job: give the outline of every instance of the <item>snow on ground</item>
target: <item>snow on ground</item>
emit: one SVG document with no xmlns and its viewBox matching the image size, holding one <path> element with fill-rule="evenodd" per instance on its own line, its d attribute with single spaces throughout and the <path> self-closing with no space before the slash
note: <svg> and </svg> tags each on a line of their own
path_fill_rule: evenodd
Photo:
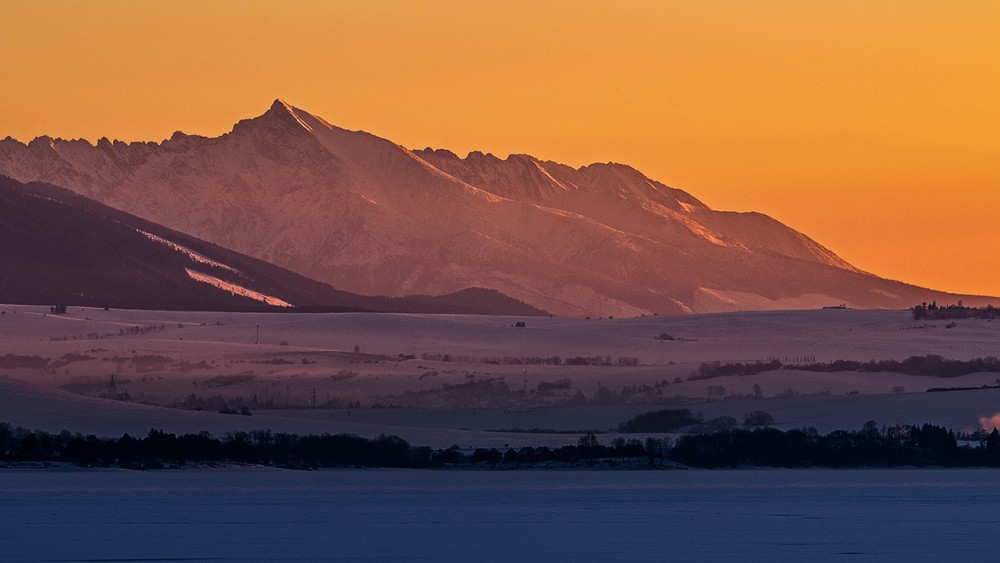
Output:
<svg viewBox="0 0 1000 563">
<path fill-rule="evenodd" d="M 152 240 L 168 247 L 187 256 L 192 260 L 196 262 L 227 270 L 233 273 L 240 274 L 241 272 L 230 266 L 207 257 L 185 246 L 181 245 L 145 231 L 137 231 Z"/>
<path fill-rule="evenodd" d="M 39 356 L 50 364 L 45 370 L 0 364 L 0 421 L 55 432 L 64 429 L 113 437 L 126 433 L 144 435 L 151 427 L 176 432 L 264 429 L 296 433 L 347 432 L 370 437 L 383 433 L 400 435 L 413 443 L 434 446 L 490 447 L 574 444 L 580 430 L 609 430 L 638 413 L 661 408 L 688 408 L 707 417 L 731 416 L 740 421 L 751 410 L 767 409 L 782 428 L 813 426 L 822 432 L 858 428 L 870 418 L 880 424 L 934 423 L 969 430 L 1000 411 L 1000 389 L 925 394 L 930 387 L 995 385 L 999 374 L 978 374 L 948 379 L 881 373 L 814 373 L 782 369 L 750 376 L 687 380 L 703 361 L 744 362 L 776 358 L 786 362 L 885 359 L 932 354 L 958 359 L 999 355 L 1000 323 L 977 320 L 958 321 L 954 329 L 939 321 L 913 321 L 908 312 L 841 310 L 741 313 L 621 319 L 532 318 L 386 314 L 257 314 L 110 310 L 72 307 L 66 315 L 50 315 L 46 306 L 0 306 L 0 355 Z M 557 356 L 636 357 L 638 366 L 496 365 L 464 358 Z M 571 406 L 566 403 L 578 391 L 590 400 L 601 386 L 619 393 L 626 386 L 661 385 L 660 403 Z M 252 417 L 217 414 L 218 407 L 199 411 L 143 406 L 136 402 L 177 405 L 193 397 L 256 401 Z M 488 392 L 449 399 L 447 388 L 478 382 L 500 381 L 526 401 L 497 404 Z M 403 402 L 417 396 L 435 408 L 373 409 L 372 404 Z M 97 398 L 107 394 L 113 374 L 117 393 L 128 393 L 133 403 Z M 569 381 L 550 398 L 540 396 L 540 384 Z M 552 429 L 569 434 L 497 433 L 502 429 Z M 723 387 L 726 400 L 707 402 L 708 386 Z M 359 400 L 364 408 L 321 408 L 325 405 L 345 407 Z M 754 384 L 762 388 L 761 399 L 750 399 Z M 423 358 L 448 354 L 452 361 Z"/>
<path fill-rule="evenodd" d="M 996 507 L 1000 500 L 997 470 L 920 470 L 500 471 L 329 470 L 310 472 L 249 468 L 140 472 L 117 470 L 0 470 L 0 498 L 5 499 L 0 524 L 4 559 L 60 561 L 274 561 L 356 560 L 471 561 L 493 560 L 748 561 L 781 560 L 980 561 L 995 558 Z"/>
<path fill-rule="evenodd" d="M 65 315 L 48 315 L 48 307 L 0 306 L 0 355 L 40 356 L 48 368 L 0 367 L 0 421 L 55 432 L 65 429 L 104 436 L 145 435 L 151 427 L 178 433 L 261 429 L 301 433 L 396 434 L 419 446 L 502 447 L 575 444 L 581 430 L 607 430 L 638 413 L 659 408 L 688 408 L 709 418 L 767 409 L 781 428 L 856 429 L 871 418 L 881 424 L 933 423 L 969 429 L 1000 410 L 1000 389 L 925 394 L 926 387 L 993 384 L 996 373 L 944 380 L 888 374 L 813 374 L 789 370 L 692 382 L 685 377 L 707 361 L 878 359 L 937 353 L 958 360 L 997 354 L 1000 323 L 962 321 L 949 330 L 941 322 L 917 322 L 899 311 L 812 311 L 618 319 L 567 319 L 355 314 L 329 315 L 122 311 L 73 308 Z M 153 471 L 85 470 L 62 466 L 46 469 L 0 469 L 0 542 L 5 560 L 92 560 L 280 561 L 347 560 L 705 560 L 989 560 L 993 555 L 999 493 L 996 470 L 889 470 L 487 471 L 328 470 L 311 472 L 242 467 Z M 688 398 L 663 404 L 474 406 L 410 409 L 305 408 L 310 393 L 365 397 L 423 391 L 478 379 L 503 377 L 513 389 L 533 390 L 542 381 L 570 378 L 571 391 L 670 381 L 665 390 Z M 165 401 L 190 394 L 269 397 L 278 404 L 245 416 L 151 406 L 95 397 L 107 390 L 113 373 L 118 392 Z M 458 356 L 637 356 L 638 367 L 512 366 L 454 361 Z M 706 385 L 724 385 L 728 395 L 748 393 L 755 382 L 764 389 L 763 398 L 705 401 Z M 559 434 L 495 432 L 516 427 L 560 430 Z M 421 359 L 423 353 L 454 355 L 451 362 Z M 793 388 L 799 396 L 774 396 Z M 663 332 L 678 340 L 658 340 Z M 598 436 L 606 444 L 615 434 Z"/>
<path fill-rule="evenodd" d="M 266 304 L 283 307 L 292 307 L 293 305 L 278 298 L 260 293 L 207 274 L 202 273 L 185 267 L 188 276 L 196 281 L 208 284 L 233 294 L 249 298 Z"/>
<path fill-rule="evenodd" d="M 814 427 L 824 434 L 838 429 L 857 430 L 869 419 L 881 425 L 932 423 L 963 430 L 977 430 L 980 419 L 1000 411 L 1000 389 L 945 393 L 910 393 L 898 395 L 827 396 L 654 405 L 574 406 L 513 408 L 415 409 L 297 409 L 256 411 L 253 416 L 225 415 L 214 412 L 174 409 L 84 397 L 59 390 L 43 390 L 7 379 L 0 379 L 0 419 L 26 428 L 57 432 L 64 429 L 104 437 L 143 436 L 152 428 L 174 433 L 196 433 L 204 430 L 219 436 L 228 431 L 267 429 L 298 434 L 347 433 L 370 437 L 386 434 L 399 435 L 413 444 L 445 448 L 457 443 L 462 449 L 538 446 L 554 447 L 575 444 L 583 431 L 596 430 L 604 433 L 598 439 L 606 445 L 617 436 L 614 427 L 640 413 L 661 408 L 688 408 L 707 417 L 732 416 L 741 422 L 745 414 L 761 408 L 773 414 L 778 428 Z M 499 431 L 516 429 L 551 429 L 562 433 Z M 623 435 L 628 438 L 642 438 L 646 435 Z"/>
</svg>

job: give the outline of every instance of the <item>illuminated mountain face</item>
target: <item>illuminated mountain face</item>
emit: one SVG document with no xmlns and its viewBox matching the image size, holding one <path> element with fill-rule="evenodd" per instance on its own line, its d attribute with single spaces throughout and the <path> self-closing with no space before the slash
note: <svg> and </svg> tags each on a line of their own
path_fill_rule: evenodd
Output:
<svg viewBox="0 0 1000 563">
<path fill-rule="evenodd" d="M 344 130 L 278 99 L 264 115 L 237 123 L 231 132 L 213 139 L 176 133 L 163 143 L 140 143 L 68 141 L 39 137 L 26 145 L 10 138 L 0 141 L 0 172 L 21 181 L 39 180 L 66 187 L 95 200 L 348 291 L 372 295 L 445 294 L 472 287 L 490 288 L 555 314 L 600 316 L 815 307 L 843 303 L 859 307 L 905 307 L 943 295 L 861 272 L 810 238 L 762 214 L 713 211 L 689 194 L 650 179 L 622 163 L 594 164 L 578 169 L 520 154 L 503 159 L 476 151 L 463 158 L 444 150 L 411 150 L 365 132 Z"/>
</svg>

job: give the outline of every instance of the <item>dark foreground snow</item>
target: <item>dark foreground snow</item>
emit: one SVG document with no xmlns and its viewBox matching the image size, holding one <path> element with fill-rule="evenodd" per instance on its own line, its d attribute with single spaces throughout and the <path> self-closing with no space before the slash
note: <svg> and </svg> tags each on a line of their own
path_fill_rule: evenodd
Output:
<svg viewBox="0 0 1000 563">
<path fill-rule="evenodd" d="M 998 470 L 757 470 L 723 471 L 494 471 L 337 470 L 308 472 L 247 468 L 138 472 L 118 470 L 0 469 L 0 559 L 62 561 L 169 561 L 460 560 L 775 560 L 989 560 L 995 556 L 1000 491 Z"/>
</svg>

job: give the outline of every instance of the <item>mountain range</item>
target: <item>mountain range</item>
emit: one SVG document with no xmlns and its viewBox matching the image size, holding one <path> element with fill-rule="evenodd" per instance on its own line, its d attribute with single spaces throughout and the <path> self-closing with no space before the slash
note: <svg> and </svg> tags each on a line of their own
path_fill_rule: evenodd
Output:
<svg viewBox="0 0 1000 563">
<path fill-rule="evenodd" d="M 930 300 L 986 302 L 985 298 L 952 295 L 886 279 L 859 270 L 817 242 L 763 214 L 715 211 L 684 191 L 664 185 L 621 163 L 599 163 L 577 168 L 527 155 L 495 156 L 474 151 L 463 158 L 445 149 L 412 150 L 369 133 L 341 128 L 278 99 L 263 115 L 236 123 L 231 132 L 213 138 L 176 133 L 162 143 L 70 140 L 39 137 L 26 144 L 9 137 L 0 141 L 0 173 L 22 182 L 38 181 L 65 187 L 76 193 L 170 229 L 267 262 L 346 292 L 381 296 L 443 295 L 471 288 L 488 288 L 553 314 L 599 316 L 806 308 L 834 305 L 871 308 L 899 308 Z"/>
</svg>

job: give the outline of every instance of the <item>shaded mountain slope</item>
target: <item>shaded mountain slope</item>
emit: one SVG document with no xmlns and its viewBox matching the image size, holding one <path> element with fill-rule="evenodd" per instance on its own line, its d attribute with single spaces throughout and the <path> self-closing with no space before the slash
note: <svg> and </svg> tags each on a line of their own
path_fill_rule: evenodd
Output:
<svg viewBox="0 0 1000 563">
<path fill-rule="evenodd" d="M 0 176 L 0 302 L 105 306 L 120 308 L 212 310 L 281 310 L 290 308 L 331 311 L 364 310 L 401 312 L 535 315 L 544 313 L 488 289 L 468 289 L 458 294 L 435 297 L 422 296 L 387 298 L 352 294 L 178 232 L 93 201 L 56 186 L 39 183 L 24 184 Z"/>
</svg>

